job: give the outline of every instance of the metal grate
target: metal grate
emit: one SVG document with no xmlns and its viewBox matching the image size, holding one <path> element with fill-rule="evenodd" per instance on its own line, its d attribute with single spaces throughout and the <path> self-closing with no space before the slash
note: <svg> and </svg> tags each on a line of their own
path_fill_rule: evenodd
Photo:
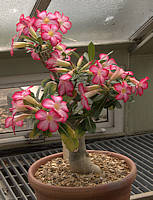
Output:
<svg viewBox="0 0 153 200">
<path fill-rule="evenodd" d="M 138 136 L 131 136 L 119 138 L 111 139 L 106 139 L 102 141 L 89 142 L 87 145 L 87 149 L 103 150 L 114 151 L 120 153 L 129 157 L 136 163 L 138 171 L 137 177 L 132 187 L 131 195 L 144 193 L 148 192 L 153 191 L 153 175 L 152 171 L 153 155 L 153 134 L 145 134 Z M 4 157 L 0 159 L 0 200 L 34 200 L 36 199 L 34 194 L 28 183 L 27 176 L 27 172 L 31 164 L 38 159 L 45 156 L 55 153 L 60 152 L 61 148 L 56 149 L 47 150 L 36 152 L 23 154 L 14 156 Z"/>
</svg>

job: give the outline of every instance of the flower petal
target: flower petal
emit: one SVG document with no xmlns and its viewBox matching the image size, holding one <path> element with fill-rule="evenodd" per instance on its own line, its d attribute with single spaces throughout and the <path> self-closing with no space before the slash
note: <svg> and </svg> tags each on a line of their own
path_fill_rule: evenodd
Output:
<svg viewBox="0 0 153 200">
<path fill-rule="evenodd" d="M 47 112 L 43 110 L 38 110 L 35 115 L 36 119 L 41 120 L 45 120 L 47 117 Z"/>
</svg>

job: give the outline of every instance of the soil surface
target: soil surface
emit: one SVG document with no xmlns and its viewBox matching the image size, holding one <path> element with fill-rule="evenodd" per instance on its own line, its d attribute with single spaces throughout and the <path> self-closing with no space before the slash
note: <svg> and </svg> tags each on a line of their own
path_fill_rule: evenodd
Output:
<svg viewBox="0 0 153 200">
<path fill-rule="evenodd" d="M 67 161 L 63 160 L 63 158 L 56 158 L 48 162 L 40 167 L 35 174 L 35 177 L 44 183 L 53 185 L 57 186 L 78 187 L 91 186 L 95 186 L 98 184 L 104 184 L 120 180 L 129 174 L 130 170 L 125 161 L 105 154 L 93 153 L 89 153 L 90 157 L 91 155 L 91 160 L 100 167 L 102 171 L 101 175 L 97 174 L 91 173 L 87 175 L 83 175 L 76 173 L 72 173 L 70 169 L 70 167 Z"/>
</svg>

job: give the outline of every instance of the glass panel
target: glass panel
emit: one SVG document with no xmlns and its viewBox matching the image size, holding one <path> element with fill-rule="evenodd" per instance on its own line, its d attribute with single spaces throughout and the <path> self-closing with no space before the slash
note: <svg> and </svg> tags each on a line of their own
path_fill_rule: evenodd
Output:
<svg viewBox="0 0 153 200">
<path fill-rule="evenodd" d="M 22 1 L 24 0 L 8 0 L 6 1 L 0 0 L 0 38 L 0 51 L 4 50 L 10 47 L 11 42 L 11 38 L 15 35 L 16 28 L 16 24 L 21 14 L 24 14 L 25 16 L 29 16 L 35 3 L 35 0 L 31 1 L 31 0 Z"/>
<path fill-rule="evenodd" d="M 9 112 L 9 108 L 13 107 L 11 105 L 11 97 L 14 92 L 17 91 L 21 90 L 21 88 L 8 88 L 6 89 L 0 89 L 0 135 L 8 132 L 12 132 L 12 127 L 6 128 L 5 127 L 5 119 L 9 116 L 11 116 L 11 113 Z M 30 121 L 25 121 L 23 126 L 21 127 L 17 127 L 16 125 L 16 131 L 25 130 L 29 130 L 31 128 L 31 124 Z M 10 135 L 11 137 L 11 134 Z"/>
<path fill-rule="evenodd" d="M 104 43 L 117 42 L 127 41 L 130 36 L 144 23 L 152 16 L 153 0 L 146 0 L 148 1 L 140 0 L 92 0 L 79 0 L 81 1 L 75 0 L 72 1 L 68 0 L 52 0 L 50 5 L 47 10 L 53 12 L 57 10 L 64 13 L 64 15 L 69 16 L 72 22 L 72 28 L 66 36 L 77 40 L 77 42 L 75 43 L 71 41 L 65 41 L 71 45 L 88 44 L 91 40 L 95 42 L 100 44 Z"/>
</svg>

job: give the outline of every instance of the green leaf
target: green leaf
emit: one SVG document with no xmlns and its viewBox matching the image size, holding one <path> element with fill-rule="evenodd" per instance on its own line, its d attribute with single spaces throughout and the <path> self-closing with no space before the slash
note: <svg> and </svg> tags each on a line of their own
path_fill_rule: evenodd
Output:
<svg viewBox="0 0 153 200">
<path fill-rule="evenodd" d="M 75 134 L 75 130 L 72 129 L 71 126 L 66 123 L 63 124 L 62 122 L 59 126 L 59 129 L 58 130 L 61 136 L 62 141 L 63 141 L 67 148 L 68 149 L 72 152 L 73 152 L 78 149 L 79 143 L 79 142 L 76 132 Z"/>
<path fill-rule="evenodd" d="M 95 57 L 95 46 L 91 41 L 90 44 L 88 46 L 88 53 L 89 61 L 92 61 Z"/>
<path fill-rule="evenodd" d="M 96 130 L 96 124 L 92 119 L 92 118 L 88 116 L 85 120 L 85 122 L 84 120 L 86 130 L 90 133 L 94 133 Z"/>
<path fill-rule="evenodd" d="M 98 120 L 103 108 L 104 108 L 107 102 L 108 96 L 109 95 L 105 93 L 105 95 L 103 95 L 101 99 L 100 100 L 100 101 L 93 102 L 91 109 L 91 113 L 92 117 L 96 120 Z"/>
<path fill-rule="evenodd" d="M 21 39 L 22 38 L 32 41 L 36 43 L 38 43 L 37 40 L 31 37 L 25 36 L 26 35 L 21 35 Z"/>
<path fill-rule="evenodd" d="M 89 61 L 89 57 L 87 52 L 84 52 L 83 57 L 84 55 L 84 57 L 87 61 L 88 63 Z"/>
</svg>

